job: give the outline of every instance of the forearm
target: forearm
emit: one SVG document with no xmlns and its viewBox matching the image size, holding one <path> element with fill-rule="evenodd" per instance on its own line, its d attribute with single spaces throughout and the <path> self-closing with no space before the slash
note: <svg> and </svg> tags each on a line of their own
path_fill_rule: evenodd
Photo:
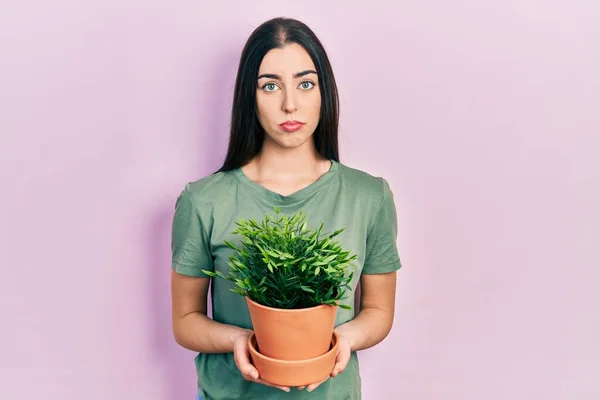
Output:
<svg viewBox="0 0 600 400">
<path fill-rule="evenodd" d="M 384 310 L 375 308 L 366 308 L 361 310 L 357 316 L 352 320 L 337 327 L 336 332 L 346 338 L 350 341 L 352 351 L 357 351 L 366 349 L 374 346 L 384 340 L 391 330 L 393 322 L 393 311 Z"/>
<path fill-rule="evenodd" d="M 200 312 L 194 312 L 187 315 L 174 322 L 174 327 L 173 331 L 176 342 L 185 348 L 202 353 L 228 353 L 233 352 L 233 346 L 235 339 L 242 335 L 248 335 L 250 331 L 236 326 L 220 323 L 213 320 L 206 315 Z"/>
</svg>

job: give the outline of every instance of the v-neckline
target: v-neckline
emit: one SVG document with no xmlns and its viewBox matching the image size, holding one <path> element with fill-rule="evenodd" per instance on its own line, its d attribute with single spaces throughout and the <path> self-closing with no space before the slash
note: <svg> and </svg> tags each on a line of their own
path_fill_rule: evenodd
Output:
<svg viewBox="0 0 600 400">
<path fill-rule="evenodd" d="M 332 179 L 337 173 L 339 169 L 339 164 L 334 160 L 330 160 L 331 165 L 328 171 L 322 175 L 316 180 L 303 188 L 296 191 L 288 195 L 283 195 L 267 188 L 252 180 L 243 172 L 242 168 L 238 168 L 233 171 L 235 175 L 243 185 L 256 194 L 268 200 L 274 201 L 279 204 L 284 203 L 293 203 L 304 199 L 310 196 L 320 189 Z"/>
</svg>

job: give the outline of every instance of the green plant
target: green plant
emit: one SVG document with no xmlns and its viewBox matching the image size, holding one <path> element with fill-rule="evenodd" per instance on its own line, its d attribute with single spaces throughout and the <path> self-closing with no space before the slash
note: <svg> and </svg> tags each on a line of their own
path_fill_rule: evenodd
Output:
<svg viewBox="0 0 600 400">
<path fill-rule="evenodd" d="M 232 233 L 242 235 L 245 239 L 240 247 L 228 241 L 223 242 L 236 252 L 229 257 L 228 263 L 231 268 L 228 274 L 203 270 L 207 275 L 226 279 L 235 283 L 235 287 L 230 290 L 243 296 L 249 296 L 253 301 L 266 306 L 283 309 L 298 309 L 324 304 L 334 305 L 338 304 L 340 308 L 349 309 L 350 307 L 339 303 L 348 289 L 354 273 L 346 274 L 349 264 L 358 257 L 343 250 L 339 243 L 331 240 L 345 230 L 340 229 L 330 234 L 322 233 L 323 222 L 317 230 L 307 228 L 306 215 L 301 211 L 294 216 L 280 215 L 280 209 L 275 206 L 275 216 L 266 215 L 261 223 L 254 220 L 240 220 L 236 223 L 237 227 Z"/>
</svg>

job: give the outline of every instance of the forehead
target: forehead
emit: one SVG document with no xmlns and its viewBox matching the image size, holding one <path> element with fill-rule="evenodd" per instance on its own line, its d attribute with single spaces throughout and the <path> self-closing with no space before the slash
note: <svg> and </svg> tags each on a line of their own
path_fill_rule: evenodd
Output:
<svg viewBox="0 0 600 400">
<path fill-rule="evenodd" d="M 259 74 L 266 73 L 271 73 L 285 75 L 290 75 L 303 70 L 312 69 L 316 69 L 314 64 L 309 54 L 303 47 L 296 43 L 292 43 L 282 48 L 276 48 L 269 51 L 262 60 L 259 70 Z"/>
</svg>

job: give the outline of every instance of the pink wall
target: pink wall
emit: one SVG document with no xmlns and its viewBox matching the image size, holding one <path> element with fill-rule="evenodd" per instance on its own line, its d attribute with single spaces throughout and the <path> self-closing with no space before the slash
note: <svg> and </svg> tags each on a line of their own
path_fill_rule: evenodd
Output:
<svg viewBox="0 0 600 400">
<path fill-rule="evenodd" d="M 0 249 L 2 272 L 0 283 L 0 399 L 108 399 L 181 400 L 194 397 L 193 354 L 176 346 L 170 333 L 169 236 L 175 198 L 185 183 L 215 170 L 225 150 L 227 119 L 237 59 L 245 38 L 257 24 L 275 15 L 297 16 L 311 25 L 328 48 L 341 90 L 343 162 L 388 178 L 396 195 L 399 218 L 399 245 L 405 266 L 399 274 L 396 327 L 385 343 L 361 354 L 365 399 L 564 400 L 600 398 L 600 313 L 599 268 L 600 206 L 600 3 L 592 1 L 369 1 L 359 6 L 324 1 L 200 2 L 113 0 L 86 2 L 64 0 L 52 2 L 17 1 L 3 4 L 0 14 L 0 176 L 3 187 L 0 211 Z"/>
</svg>

